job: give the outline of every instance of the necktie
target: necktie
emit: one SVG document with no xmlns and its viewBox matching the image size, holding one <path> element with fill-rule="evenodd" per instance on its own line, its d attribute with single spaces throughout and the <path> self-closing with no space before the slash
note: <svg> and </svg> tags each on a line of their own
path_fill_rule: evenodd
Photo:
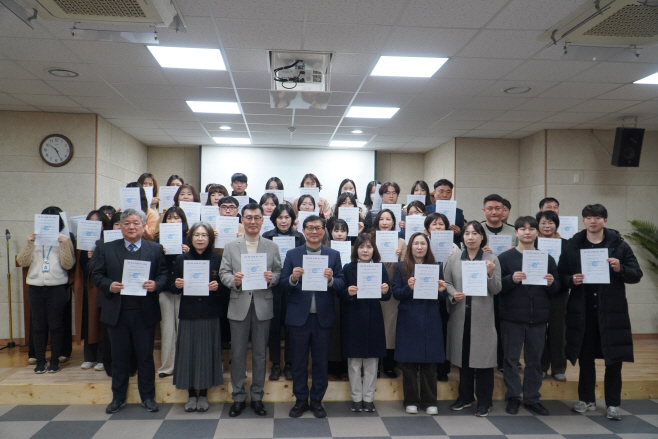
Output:
<svg viewBox="0 0 658 439">
<path fill-rule="evenodd" d="M 128 247 L 128 250 L 131 252 L 135 252 L 137 249 L 136 245 L 131 243 Z"/>
</svg>

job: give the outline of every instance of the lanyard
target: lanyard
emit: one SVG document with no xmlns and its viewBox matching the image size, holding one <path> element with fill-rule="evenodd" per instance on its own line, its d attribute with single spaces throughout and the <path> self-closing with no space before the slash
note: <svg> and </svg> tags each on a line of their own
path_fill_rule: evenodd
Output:
<svg viewBox="0 0 658 439">
<path fill-rule="evenodd" d="M 44 261 L 45 262 L 47 262 L 50 255 L 52 248 L 52 244 L 49 249 L 48 256 L 45 255 L 45 246 L 42 246 L 42 253 Z"/>
</svg>

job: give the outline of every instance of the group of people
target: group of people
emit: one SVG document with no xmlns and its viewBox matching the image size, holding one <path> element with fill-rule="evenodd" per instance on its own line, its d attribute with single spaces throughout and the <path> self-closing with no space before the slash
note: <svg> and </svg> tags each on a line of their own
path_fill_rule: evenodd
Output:
<svg viewBox="0 0 658 439">
<path fill-rule="evenodd" d="M 522 401 L 527 409 L 543 416 L 550 413 L 540 402 L 540 387 L 549 370 L 556 381 L 566 381 L 567 360 L 580 365 L 579 400 L 572 409 L 580 413 L 596 409 L 594 359 L 604 358 L 606 416 L 619 421 L 623 362 L 633 362 L 633 348 L 625 285 L 639 282 L 643 274 L 631 249 L 618 232 L 606 227 L 608 212 L 600 203 L 582 208 L 583 229 L 568 240 L 562 238 L 560 257 L 549 256 L 543 285 L 524 283 L 523 252 L 537 249 L 538 238 L 559 239 L 559 202 L 554 198 L 542 199 L 536 216 L 522 216 L 507 224 L 511 203 L 494 193 L 483 200 L 484 221 L 466 220 L 463 211 L 457 207 L 453 225 L 445 214 L 436 212 L 435 201 L 452 199 L 453 184 L 444 178 L 435 183 L 433 192 L 425 181 L 415 181 L 410 194 L 425 196 L 400 208 L 401 215 L 382 205 L 397 205 L 401 190 L 396 182 L 369 182 L 362 202 L 351 179 L 342 180 L 335 203 L 305 193 L 291 202 L 276 197 L 285 188 L 279 177 L 269 179 L 259 202 L 247 196 L 248 178 L 243 174 L 233 174 L 230 195 L 224 185 L 207 185 L 207 206 L 216 206 L 220 216 L 239 217 L 240 224 L 234 239 L 217 249 L 215 225 L 200 221 L 189 224 L 180 202 L 201 202 L 200 193 L 178 175 L 171 175 L 166 186 L 177 186 L 173 205 L 158 215 L 158 183 L 152 174 L 145 174 L 127 186 L 140 188 L 142 208 L 117 211 L 108 205 L 88 213 L 87 220 L 102 221 L 104 230 L 120 230 L 122 239 L 96 242 L 94 251 L 74 250 L 74 236 L 59 235 L 58 245 L 35 246 L 36 234 L 30 234 L 16 261 L 27 270 L 35 373 L 59 372 L 68 295 L 73 290 L 84 346 L 84 369 L 103 370 L 112 377 L 113 399 L 105 411 L 115 413 L 125 406 L 129 377 L 137 373 L 138 389 L 145 410 L 158 411 L 155 396 L 154 338 L 158 322 L 161 329 L 161 378 L 173 375 L 173 385 L 189 392 L 185 411 L 208 411 L 207 390 L 223 383 L 222 349 L 231 349 L 230 374 L 233 402 L 228 415 L 237 417 L 249 406 L 259 417 L 267 414 L 263 399 L 269 349 L 270 380 L 290 379 L 296 402 L 289 415 L 297 418 L 310 409 L 317 418 L 327 416 L 322 404 L 330 377 L 349 379 L 353 412 L 373 412 L 377 379 L 381 373 L 394 379 L 401 370 L 405 412 L 437 414 L 437 381 L 447 381 L 451 363 L 459 369 L 458 399 L 449 407 L 456 412 L 475 405 L 475 416 L 486 417 L 492 406 L 495 368 L 504 375 L 508 413 L 517 414 Z M 381 262 L 376 234 L 398 230 L 397 261 L 381 263 L 381 298 L 359 299 L 359 265 Z M 591 283 L 582 275 L 581 249 L 608 249 L 610 283 Z M 440 265 L 435 300 L 414 297 L 416 265 Z M 465 294 L 463 261 L 483 261 L 486 267 L 486 296 Z M 124 295 L 124 268 L 133 261 L 149 261 L 143 295 Z M 197 260 L 208 265 L 207 295 L 186 294 L 186 265 Z M 432 231 L 454 231 L 453 251 L 446 262 L 437 262 L 431 248 Z M 182 248 L 171 255 L 160 243 L 160 224 L 180 223 L 183 233 Z M 250 257 L 262 261 L 260 289 L 243 289 L 243 282 L 254 277 L 242 266 Z M 349 224 L 340 217 L 340 207 L 357 207 L 359 212 L 358 234 L 349 237 Z M 510 235 L 511 247 L 496 252 L 488 243 L 497 235 Z M 413 215 L 424 215 L 424 230 L 409 233 L 404 224 Z M 301 188 L 323 188 L 315 174 L 304 175 Z M 249 341 L 251 345 L 251 386 L 247 392 L 245 385 Z M 331 246 L 334 242 L 349 241 L 351 250 L 342 254 Z M 294 246 L 282 250 L 279 238 L 292 238 Z M 41 213 L 58 215 L 62 210 L 51 205 Z M 51 345 L 50 364 L 45 359 L 48 332 Z M 519 373 L 521 351 L 525 357 L 523 382 Z M 262 233 L 267 216 L 273 228 Z M 312 359 L 310 388 L 308 383 L 309 355 Z M 142 187 L 153 187 L 149 201 Z M 321 267 L 304 273 L 313 261 Z M 242 205 L 236 197 L 248 197 Z"/>
</svg>

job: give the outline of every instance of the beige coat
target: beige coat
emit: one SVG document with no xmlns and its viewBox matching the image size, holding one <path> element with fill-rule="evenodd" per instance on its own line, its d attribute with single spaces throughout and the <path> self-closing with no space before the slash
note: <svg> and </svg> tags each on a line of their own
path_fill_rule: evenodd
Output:
<svg viewBox="0 0 658 439">
<path fill-rule="evenodd" d="M 495 265 L 493 276 L 487 280 L 488 296 L 471 297 L 471 336 L 469 366 L 473 368 L 491 368 L 497 366 L 497 334 L 494 321 L 494 295 L 498 294 L 502 288 L 500 264 L 497 257 L 484 251 L 481 259 L 492 261 Z M 450 317 L 448 323 L 446 351 L 446 357 L 450 362 L 458 367 L 462 366 L 462 354 L 466 299 L 456 302 L 453 297 L 455 293 L 463 291 L 462 286 L 461 253 L 454 253 L 444 267 L 444 275 L 450 297 L 446 302 Z"/>
<path fill-rule="evenodd" d="M 386 341 L 386 349 L 395 349 L 396 326 L 397 322 L 398 309 L 399 301 L 391 296 L 391 299 L 387 301 L 380 301 L 382 309 L 384 321 Z M 397 263 L 392 262 L 382 263 L 387 272 L 389 279 L 389 290 L 392 291 L 393 279 Z M 399 258 L 399 262 L 403 261 L 407 250 L 407 245 L 404 239 L 398 238 L 398 248 L 401 249 L 401 254 Z"/>
</svg>

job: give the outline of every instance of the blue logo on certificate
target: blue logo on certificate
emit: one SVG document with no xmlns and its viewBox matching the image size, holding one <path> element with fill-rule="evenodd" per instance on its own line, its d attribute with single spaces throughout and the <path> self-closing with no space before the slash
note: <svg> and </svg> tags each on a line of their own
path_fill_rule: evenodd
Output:
<svg viewBox="0 0 658 439">
<path fill-rule="evenodd" d="M 193 276 L 194 279 L 198 279 L 200 277 L 200 273 L 194 273 Z"/>
<path fill-rule="evenodd" d="M 346 218 L 345 217 L 345 221 L 348 223 L 351 222 L 352 218 L 350 217 Z"/>
<path fill-rule="evenodd" d="M 132 203 L 133 199 L 132 198 L 128 198 L 126 199 L 128 203 Z"/>
<path fill-rule="evenodd" d="M 43 229 L 44 231 L 48 231 L 50 228 L 50 226 L 43 226 Z"/>
<path fill-rule="evenodd" d="M 598 261 L 593 261 L 591 265 L 595 267 L 598 266 Z"/>
<path fill-rule="evenodd" d="M 532 263 L 532 268 L 537 268 L 538 264 L 539 263 L 534 262 L 536 263 Z"/>
<path fill-rule="evenodd" d="M 367 276 L 366 279 L 369 283 L 370 282 L 373 280 L 373 277 L 371 276 Z"/>
<path fill-rule="evenodd" d="M 472 273 L 471 277 L 472 279 L 476 279 L 478 277 L 478 273 Z"/>
<path fill-rule="evenodd" d="M 390 243 L 389 242 L 385 242 L 384 245 L 384 247 L 389 247 Z"/>
<path fill-rule="evenodd" d="M 313 274 L 317 274 L 319 269 L 317 268 L 313 268 L 312 271 Z"/>
<path fill-rule="evenodd" d="M 138 278 L 140 274 L 138 273 L 133 273 L 132 277 L 134 278 Z"/>
<path fill-rule="evenodd" d="M 547 252 L 549 255 L 552 254 L 552 249 L 548 249 Z"/>
<path fill-rule="evenodd" d="M 430 277 L 429 279 L 429 277 L 424 277 L 423 280 L 423 282 L 429 282 Z"/>
<path fill-rule="evenodd" d="M 168 239 L 173 239 L 174 238 L 174 234 L 169 234 L 168 237 Z"/>
<path fill-rule="evenodd" d="M 254 273 L 257 271 L 257 266 L 256 268 L 255 266 L 251 268 L 251 272 Z"/>
<path fill-rule="evenodd" d="M 224 228 L 224 233 L 229 233 L 230 232 L 230 228 Z"/>
<path fill-rule="evenodd" d="M 443 215 L 447 216 L 448 214 L 448 210 L 445 210 L 441 213 L 443 213 Z"/>
<path fill-rule="evenodd" d="M 564 230 L 567 231 L 569 231 L 571 227 L 569 226 L 565 226 Z"/>
<path fill-rule="evenodd" d="M 87 231 L 86 234 L 86 236 L 91 236 L 92 234 L 92 232 L 91 231 Z"/>
<path fill-rule="evenodd" d="M 443 248 L 445 243 L 443 242 L 439 242 L 438 246 L 442 248 L 442 246 Z"/>
<path fill-rule="evenodd" d="M 497 251 L 503 251 L 503 246 L 498 246 L 497 249 Z"/>
</svg>

